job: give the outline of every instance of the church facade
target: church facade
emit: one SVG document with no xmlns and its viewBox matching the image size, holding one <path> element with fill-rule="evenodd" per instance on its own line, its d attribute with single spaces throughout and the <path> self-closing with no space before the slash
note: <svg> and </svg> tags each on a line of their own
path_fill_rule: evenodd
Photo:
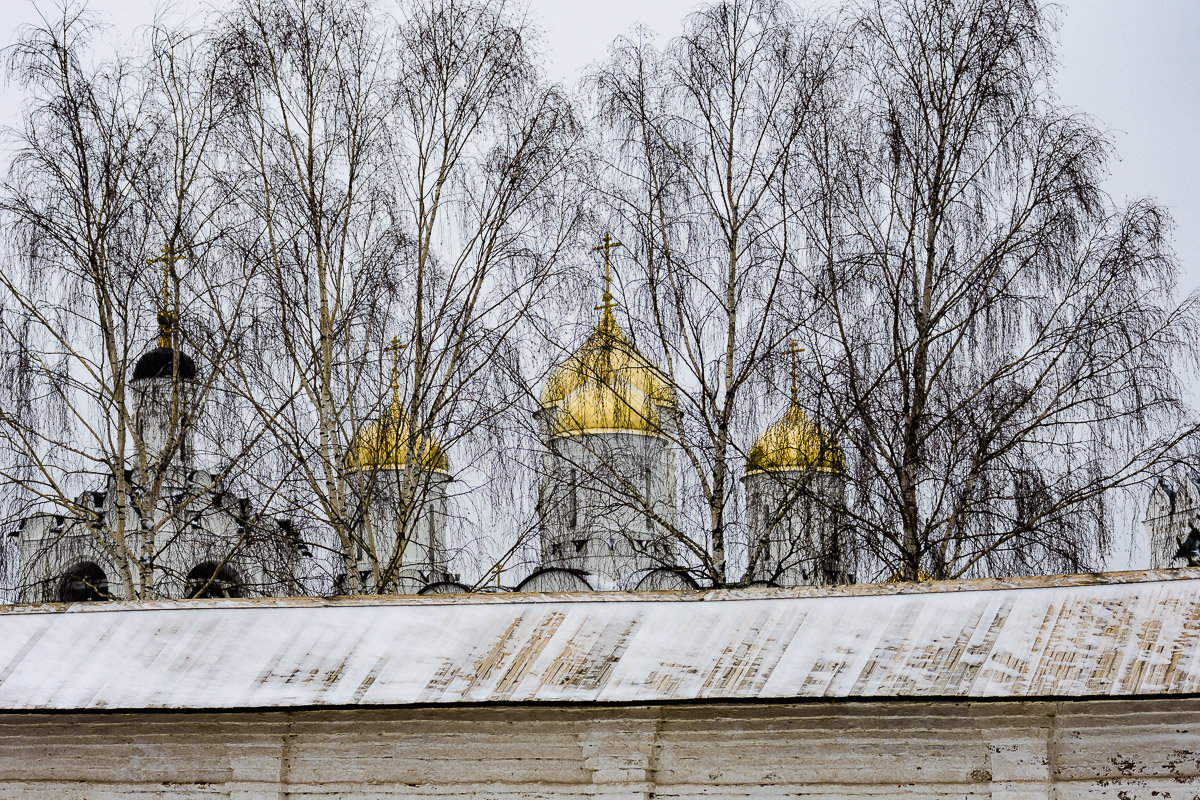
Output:
<svg viewBox="0 0 1200 800">
<path fill-rule="evenodd" d="M 169 598 L 283 596 L 308 592 L 300 576 L 305 547 L 290 520 L 273 518 L 226 488 L 218 476 L 197 467 L 192 429 L 200 412 L 194 359 L 174 345 L 174 314 L 163 299 L 158 346 L 138 359 L 127 383 L 133 398 L 132 433 L 139 446 L 137 463 L 76 499 L 73 515 L 49 513 L 27 518 L 17 528 L 17 600 L 68 602 L 135 597 L 131 584 L 153 587 L 152 596 Z M 533 418 L 543 444 L 537 509 L 540 567 L 513 587 L 520 591 L 681 590 L 700 588 L 680 548 L 677 460 L 680 431 L 679 391 L 668 374 L 637 348 L 615 317 L 607 277 L 598 322 L 580 346 L 550 372 Z M 360 427 L 350 441 L 344 465 L 350 488 L 348 551 L 331 589 L 334 594 L 353 592 L 414 594 L 469 591 L 452 573 L 447 540 L 453 470 L 444 445 L 407 418 L 399 391 L 400 345 L 393 339 L 392 399 L 379 416 Z M 749 560 L 742 585 L 787 587 L 854 583 L 844 555 L 846 490 L 845 459 L 839 443 L 811 419 L 798 401 L 796 347 L 792 344 L 791 401 L 781 417 L 767 426 L 747 450 L 744 477 Z M 1200 484 L 1194 476 L 1175 486 L 1161 482 L 1153 493 L 1146 518 L 1153 568 L 1200 564 Z"/>
<path fill-rule="evenodd" d="M 133 396 L 133 423 L 139 443 L 138 462 L 119 476 L 111 475 L 103 485 L 75 499 L 76 515 L 41 514 L 22 520 L 17 529 L 17 598 L 19 602 L 75 602 L 129 597 L 129 587 L 117 577 L 124 572 L 162 597 L 275 596 L 299 592 L 297 576 L 304 547 L 288 522 L 257 513 L 248 499 L 229 492 L 219 477 L 196 466 L 192 432 L 196 370 L 192 357 L 172 347 L 168 328 L 158 346 L 137 360 L 128 384 Z M 135 556 L 134 563 L 118 563 Z"/>
</svg>

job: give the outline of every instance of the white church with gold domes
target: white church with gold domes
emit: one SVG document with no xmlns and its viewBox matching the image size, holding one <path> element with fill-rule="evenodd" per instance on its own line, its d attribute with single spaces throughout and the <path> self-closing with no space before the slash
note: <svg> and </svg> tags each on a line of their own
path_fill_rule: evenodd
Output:
<svg viewBox="0 0 1200 800">
<path fill-rule="evenodd" d="M 604 246 L 606 275 L 598 322 L 577 349 L 551 371 L 539 396 L 535 420 L 543 448 L 538 504 L 540 567 L 514 587 L 521 591 L 688 589 L 699 585 L 682 563 L 676 466 L 680 420 L 676 389 L 669 375 L 637 348 L 615 317 L 608 252 L 616 244 L 607 236 Z M 382 415 L 362 428 L 352 441 L 346 464 L 367 507 L 355 516 L 356 564 L 362 584 L 370 590 L 416 593 L 467 591 L 449 571 L 447 528 L 451 468 L 444 446 L 407 420 L 398 390 L 400 344 L 393 339 L 392 400 Z M 797 400 L 793 345 L 792 400 L 784 414 L 758 437 L 748 452 L 745 479 L 748 506 L 749 564 L 743 581 L 748 584 L 790 586 L 850 582 L 842 557 L 843 506 L 845 499 L 844 458 L 840 447 L 805 414 Z M 342 575 L 335 586 L 347 587 L 347 575 Z"/>
<path fill-rule="evenodd" d="M 614 319 L 612 294 L 606 287 L 598 325 L 579 348 L 552 372 L 540 399 L 537 421 L 545 447 L 539 503 L 543 568 L 575 574 L 574 582 L 558 571 L 554 586 L 582 588 L 676 588 L 684 578 L 671 568 L 675 565 L 676 494 L 675 455 L 670 432 L 677 428 L 679 410 L 670 379 L 633 345 Z"/>
<path fill-rule="evenodd" d="M 678 517 L 679 487 L 676 470 L 681 432 L 679 399 L 671 376 L 639 350 L 614 316 L 609 251 L 619 243 L 604 237 L 605 285 L 596 325 L 572 354 L 552 369 L 540 394 L 534 420 L 542 445 L 538 511 L 538 566 L 514 587 L 520 591 L 691 589 L 699 584 L 686 567 L 688 553 Z M 353 434 L 343 463 L 350 490 L 349 533 L 331 591 L 410 594 L 469 591 L 452 573 L 447 538 L 452 470 L 445 446 L 409 415 L 400 393 L 400 342 L 392 340 L 391 403 Z M 743 584 L 793 586 L 853 582 L 842 559 L 846 470 L 841 449 L 801 408 L 796 394 L 796 347 L 792 345 L 792 400 L 781 418 L 769 425 L 748 449 L 744 481 L 747 501 L 748 563 Z M 188 394 L 196 373 L 192 359 L 171 345 L 172 312 L 164 306 L 160 347 L 139 360 L 130 383 L 140 398 L 134 424 L 161 464 L 148 467 L 169 483 L 165 498 L 184 497 L 203 512 L 163 516 L 191 520 L 189 529 L 172 533 L 172 546 L 159 557 L 164 596 L 285 594 L 303 590 L 298 581 L 265 574 L 246 547 L 228 559 L 212 553 L 246 527 L 222 508 L 221 487 L 194 484 L 205 475 L 194 467 L 188 422 L 171 411 Z M 111 578 L 120 571 L 103 553 L 62 546 L 91 538 L 86 525 L 36 517 L 21 530 L 21 586 L 39 588 L 18 594 L 24 600 L 104 599 L 123 595 Z M 287 544 L 272 560 L 298 570 L 299 540 Z M 280 539 L 274 527 L 253 539 Z M 114 510 L 97 508 L 100 521 Z"/>
<path fill-rule="evenodd" d="M 523 591 L 610 589 L 696 589 L 680 555 L 677 476 L 679 405 L 672 379 L 631 341 L 614 316 L 608 252 L 614 246 L 610 236 L 605 238 L 605 290 L 595 327 L 571 355 L 552 369 L 540 396 L 535 418 L 543 447 L 538 503 L 540 568 L 516 586 Z M 804 413 L 797 399 L 793 346 L 792 405 L 751 445 L 745 479 L 749 510 L 749 566 L 744 582 L 763 585 L 802 585 L 849 582 L 841 554 L 842 505 L 845 500 L 845 460 L 839 446 Z M 403 592 L 466 590 L 452 581 L 446 557 L 446 488 L 452 480 L 443 445 L 414 431 L 404 416 L 397 387 L 397 362 L 393 362 L 391 407 L 356 437 L 349 455 L 368 504 L 358 536 L 371 547 L 360 548 L 358 569 L 366 587 L 392 586 Z M 389 564 L 368 563 L 369 553 L 394 553 Z"/>
</svg>

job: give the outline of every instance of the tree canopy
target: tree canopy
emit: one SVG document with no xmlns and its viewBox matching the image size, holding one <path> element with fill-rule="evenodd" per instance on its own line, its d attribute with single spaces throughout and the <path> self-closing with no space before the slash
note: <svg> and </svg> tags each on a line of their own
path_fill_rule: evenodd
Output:
<svg viewBox="0 0 1200 800">
<path fill-rule="evenodd" d="M 126 596 L 154 596 L 151 567 L 165 540 L 126 537 L 134 524 L 170 535 L 158 477 L 146 495 L 123 475 L 155 471 L 134 416 L 128 378 L 168 309 L 181 347 L 197 359 L 197 388 L 172 404 L 176 437 L 196 436 L 198 459 L 268 514 L 297 519 L 324 567 L 310 578 L 319 592 L 339 569 L 380 591 L 394 590 L 403 543 L 379 545 L 361 509 L 380 488 L 354 466 L 363 433 L 389 414 L 402 421 L 408 454 L 436 440 L 452 474 L 453 561 L 476 584 L 536 565 L 542 445 L 534 419 L 546 377 L 596 326 L 603 270 L 591 249 L 610 231 L 624 244 L 612 253 L 613 324 L 669 381 L 674 413 L 660 426 L 679 471 L 678 514 L 660 514 L 643 489 L 598 472 L 590 477 L 656 518 L 675 543 L 662 566 L 686 568 L 711 586 L 736 585 L 748 571 L 746 461 L 757 437 L 795 401 L 845 474 L 845 498 L 813 493 L 811 475 L 787 476 L 789 497 L 834 507 L 857 580 L 940 578 L 1096 569 L 1114 538 L 1116 510 L 1152 477 L 1191 457 L 1197 427 L 1182 390 L 1197 347 L 1197 298 L 1178 299 L 1170 213 L 1150 198 L 1117 205 L 1102 190 L 1113 142 L 1087 117 L 1055 96 L 1055 7 L 1037 0 L 855 0 L 809 12 L 783 0 L 725 0 L 700 7 L 665 41 L 643 30 L 618 39 L 574 88 L 552 84 L 539 63 L 536 31 L 516 6 L 472 1 L 236 0 L 178 26 L 155 22 L 141 47 L 100 55 L 97 21 L 80 5 L 46 16 L 6 51 L 7 74 L 26 95 L 0 194 L 4 254 L 0 274 L 0 479 L 13 488 L 4 511 L 15 518 L 46 508 L 89 519 L 80 490 L 109 475 L 138 519 L 92 520 L 96 537 L 121 565 Z M 431 488 L 414 472 L 394 490 L 402 531 L 414 526 Z"/>
</svg>

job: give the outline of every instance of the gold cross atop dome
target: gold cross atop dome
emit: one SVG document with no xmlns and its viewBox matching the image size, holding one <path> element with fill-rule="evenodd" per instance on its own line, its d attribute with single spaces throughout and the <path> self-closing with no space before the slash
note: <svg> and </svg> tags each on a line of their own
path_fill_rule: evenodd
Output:
<svg viewBox="0 0 1200 800">
<path fill-rule="evenodd" d="M 391 353 L 393 357 L 391 380 L 393 395 L 393 404 L 399 407 L 399 356 L 401 351 L 407 348 L 407 344 L 401 344 L 397 336 L 393 336 L 390 345 L 384 348 L 385 352 Z"/>
<path fill-rule="evenodd" d="M 791 396 L 791 400 L 794 405 L 798 403 L 797 377 L 798 379 L 797 357 L 799 353 L 805 352 L 805 348 L 798 347 L 794 339 L 792 340 L 789 347 L 786 351 L 790 356 L 791 361 L 790 366 Z"/>
<path fill-rule="evenodd" d="M 623 246 L 621 242 L 615 240 L 610 234 L 606 233 L 602 240 L 602 244 L 591 249 L 595 251 L 603 251 L 604 255 L 605 277 L 605 288 L 601 305 L 597 306 L 596 310 L 607 310 L 617 305 L 611 295 L 611 250 L 619 246 Z"/>
<path fill-rule="evenodd" d="M 186 256 L 178 255 L 167 246 L 163 248 L 161 257 L 147 259 L 145 263 L 150 264 L 163 263 L 163 282 L 161 303 L 157 316 L 159 327 L 159 347 L 163 349 L 172 347 L 172 340 L 176 315 L 170 304 L 170 287 L 171 267 L 174 261 L 186 260 Z"/>
<path fill-rule="evenodd" d="M 401 409 L 399 390 L 399 354 L 409 346 L 401 343 L 398 337 L 393 337 L 383 352 L 392 354 L 392 402 L 380 416 L 363 426 L 352 438 L 344 461 L 348 468 L 355 471 L 392 470 L 414 467 L 434 472 L 449 473 L 449 463 L 443 444 L 432 434 L 414 429 L 407 416 Z"/>
</svg>

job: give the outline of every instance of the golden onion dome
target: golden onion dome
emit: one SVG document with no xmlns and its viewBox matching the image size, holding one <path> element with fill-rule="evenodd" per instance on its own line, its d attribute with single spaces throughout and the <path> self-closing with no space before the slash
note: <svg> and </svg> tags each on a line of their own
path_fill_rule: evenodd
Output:
<svg viewBox="0 0 1200 800">
<path fill-rule="evenodd" d="M 414 434 L 396 398 L 380 418 L 365 425 L 352 440 L 346 459 L 349 469 L 364 471 L 386 469 L 400 469 L 408 466 L 410 462 L 408 450 Z M 436 438 L 417 433 L 415 437 L 414 449 L 418 454 L 420 467 L 427 471 L 449 473 L 449 463 L 443 446 Z"/>
<path fill-rule="evenodd" d="M 762 472 L 793 470 L 810 470 L 839 473 L 844 471 L 844 457 L 841 448 L 804 413 L 797 402 L 793 402 L 781 418 L 770 425 L 753 443 L 748 454 L 746 470 L 747 474 Z"/>
<path fill-rule="evenodd" d="M 541 404 L 543 408 L 556 406 L 585 385 L 595 381 L 616 388 L 629 387 L 645 395 L 655 404 L 675 409 L 677 402 L 671 382 L 660 369 L 637 349 L 618 325 L 610 308 L 606 307 L 597 328 L 567 360 L 553 370 L 542 393 Z M 635 407 L 642 400 L 632 396 L 626 404 Z"/>
<path fill-rule="evenodd" d="M 628 382 L 619 380 L 614 384 L 592 378 L 572 391 L 559 403 L 552 422 L 551 435 L 557 437 L 609 432 L 629 432 L 657 436 L 663 433 L 660 416 L 650 395 Z"/>
</svg>

